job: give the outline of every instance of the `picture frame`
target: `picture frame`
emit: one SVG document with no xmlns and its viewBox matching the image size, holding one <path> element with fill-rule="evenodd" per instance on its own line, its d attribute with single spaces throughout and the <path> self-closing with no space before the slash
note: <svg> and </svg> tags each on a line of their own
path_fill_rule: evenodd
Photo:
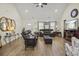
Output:
<svg viewBox="0 0 79 59">
<path fill-rule="evenodd" d="M 0 27 L 1 31 L 14 31 L 16 27 L 16 23 L 15 23 L 14 19 L 12 19 L 5 17 L 1 17 L 0 20 Z"/>
</svg>

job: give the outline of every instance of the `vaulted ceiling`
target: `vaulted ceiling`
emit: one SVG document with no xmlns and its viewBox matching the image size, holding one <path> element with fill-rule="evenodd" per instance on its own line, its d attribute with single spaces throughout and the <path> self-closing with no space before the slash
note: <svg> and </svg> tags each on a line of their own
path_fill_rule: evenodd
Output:
<svg viewBox="0 0 79 59">
<path fill-rule="evenodd" d="M 36 5 L 32 3 L 19 3 L 14 5 L 16 6 L 16 7 L 22 18 L 25 20 L 35 19 L 40 20 L 57 20 L 61 19 L 62 16 L 65 10 L 69 4 L 63 3 L 48 3 L 48 4 L 43 6 L 43 8 L 39 7 L 36 7 Z"/>
</svg>

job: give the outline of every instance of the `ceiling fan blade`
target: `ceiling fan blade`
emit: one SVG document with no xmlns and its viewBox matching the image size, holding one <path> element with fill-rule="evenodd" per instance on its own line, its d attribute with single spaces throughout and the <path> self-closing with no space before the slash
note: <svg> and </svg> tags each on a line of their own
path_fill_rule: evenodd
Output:
<svg viewBox="0 0 79 59">
<path fill-rule="evenodd" d="M 47 3 L 42 3 L 43 5 L 47 5 Z"/>
<path fill-rule="evenodd" d="M 39 7 L 39 5 L 36 5 L 36 7 Z"/>
</svg>

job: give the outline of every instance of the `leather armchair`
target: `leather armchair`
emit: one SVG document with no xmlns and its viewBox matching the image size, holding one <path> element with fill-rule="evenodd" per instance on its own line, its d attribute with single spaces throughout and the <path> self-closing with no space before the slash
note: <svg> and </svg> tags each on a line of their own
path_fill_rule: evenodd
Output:
<svg viewBox="0 0 79 59">
<path fill-rule="evenodd" d="M 21 34 L 24 40 L 25 46 L 25 48 L 29 46 L 33 46 L 32 47 L 36 46 L 37 41 L 37 37 L 34 35 L 30 33 L 26 34 L 23 32 Z"/>
</svg>

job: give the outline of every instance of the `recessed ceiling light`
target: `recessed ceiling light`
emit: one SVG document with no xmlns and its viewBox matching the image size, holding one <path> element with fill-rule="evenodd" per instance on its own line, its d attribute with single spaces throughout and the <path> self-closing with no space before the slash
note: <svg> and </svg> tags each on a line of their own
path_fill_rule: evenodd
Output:
<svg viewBox="0 0 79 59">
<path fill-rule="evenodd" d="M 55 13 L 59 12 L 58 11 L 58 9 L 55 9 Z"/>
<path fill-rule="evenodd" d="M 31 26 L 31 24 L 26 24 L 29 26 Z"/>
<path fill-rule="evenodd" d="M 25 12 L 28 13 L 29 12 L 26 8 Z"/>
</svg>

